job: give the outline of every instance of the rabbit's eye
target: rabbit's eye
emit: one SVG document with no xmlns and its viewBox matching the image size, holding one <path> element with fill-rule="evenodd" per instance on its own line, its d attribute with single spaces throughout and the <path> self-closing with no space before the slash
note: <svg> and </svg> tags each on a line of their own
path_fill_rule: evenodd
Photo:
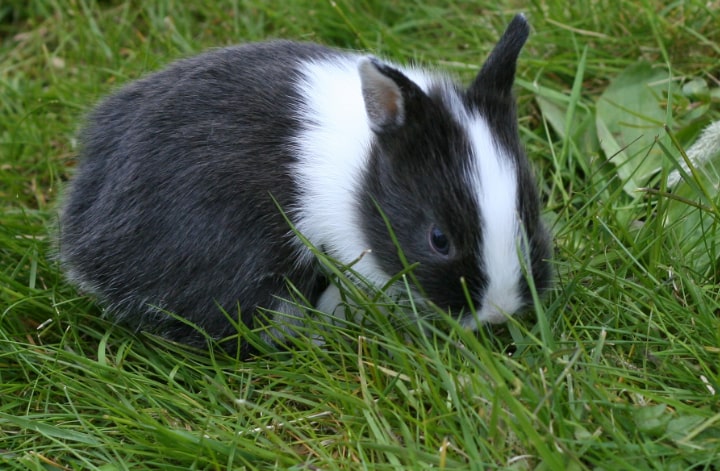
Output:
<svg viewBox="0 0 720 471">
<path fill-rule="evenodd" d="M 430 245 L 434 251 L 441 255 L 446 256 L 449 254 L 450 248 L 450 243 L 448 238 L 442 231 L 442 230 L 435 225 L 430 228 L 428 236 Z"/>
</svg>

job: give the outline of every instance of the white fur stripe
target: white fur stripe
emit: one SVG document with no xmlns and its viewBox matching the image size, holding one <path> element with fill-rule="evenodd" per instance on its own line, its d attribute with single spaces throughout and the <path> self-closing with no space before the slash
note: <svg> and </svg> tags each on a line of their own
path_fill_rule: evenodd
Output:
<svg viewBox="0 0 720 471">
<path fill-rule="evenodd" d="M 475 317 L 466 321 L 470 327 L 477 328 L 476 322 L 502 322 L 522 306 L 522 299 L 519 289 L 519 281 L 522 273 L 518 252 L 520 232 L 517 209 L 517 176 L 513 161 L 492 137 L 489 127 L 482 117 L 474 115 L 461 122 L 467 123 L 467 129 L 473 151 L 470 183 L 475 190 L 481 214 L 480 218 L 483 228 L 483 238 L 481 251 L 488 283 L 480 308 Z"/>
</svg>

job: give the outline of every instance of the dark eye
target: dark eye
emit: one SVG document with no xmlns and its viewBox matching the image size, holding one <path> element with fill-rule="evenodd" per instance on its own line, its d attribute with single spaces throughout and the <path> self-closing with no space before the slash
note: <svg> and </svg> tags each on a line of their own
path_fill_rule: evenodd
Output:
<svg viewBox="0 0 720 471">
<path fill-rule="evenodd" d="M 450 248 L 450 244 L 449 240 L 445 234 L 443 233 L 441 229 L 434 225 L 430 227 L 429 236 L 429 241 L 430 245 L 434 251 L 441 255 L 445 256 L 449 254 Z"/>
</svg>

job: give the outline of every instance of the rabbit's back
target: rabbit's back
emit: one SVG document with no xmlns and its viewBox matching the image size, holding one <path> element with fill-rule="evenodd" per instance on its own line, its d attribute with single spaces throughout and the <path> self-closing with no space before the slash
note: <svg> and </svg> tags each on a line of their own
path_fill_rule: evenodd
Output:
<svg viewBox="0 0 720 471">
<path fill-rule="evenodd" d="M 249 323 L 257 305 L 272 308 L 275 302 L 272 296 L 282 290 L 286 275 L 313 297 L 320 279 L 312 263 L 295 264 L 297 245 L 290 242 L 289 226 L 276 206 L 289 209 L 295 205 L 298 194 L 290 171 L 295 162 L 293 143 L 299 130 L 297 76 L 301 61 L 329 56 L 334 52 L 317 45 L 278 42 L 220 49 L 175 64 L 165 70 L 131 84 L 106 100 L 92 113 L 81 140 L 82 146 L 77 174 L 67 193 L 61 218 L 60 257 L 71 279 L 105 303 L 111 311 L 140 328 L 159 322 L 168 324 L 160 330 L 186 329 L 157 312 L 157 308 L 170 310 L 203 327 L 216 338 L 230 333 L 233 325 L 217 312 L 218 305 L 235 317 L 238 299 L 244 300 L 242 320 Z M 171 337 L 182 340 L 182 333 L 172 332 Z"/>
</svg>

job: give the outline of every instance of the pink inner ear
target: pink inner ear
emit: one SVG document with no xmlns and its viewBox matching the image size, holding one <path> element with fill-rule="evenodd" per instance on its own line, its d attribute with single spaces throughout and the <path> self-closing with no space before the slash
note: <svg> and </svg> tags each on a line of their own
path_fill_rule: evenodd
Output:
<svg viewBox="0 0 720 471">
<path fill-rule="evenodd" d="M 403 102 L 402 92 L 398 84 L 389 77 L 385 75 L 369 60 L 364 60 L 358 65 L 366 111 L 372 128 L 377 132 L 388 126 L 401 125 L 404 118 Z"/>
<path fill-rule="evenodd" d="M 376 91 L 378 92 L 377 97 L 380 101 L 380 105 L 385 109 L 388 116 L 397 117 L 400 111 L 399 109 L 399 105 L 401 98 L 399 91 L 399 89 L 392 87 L 384 87 Z"/>
</svg>

